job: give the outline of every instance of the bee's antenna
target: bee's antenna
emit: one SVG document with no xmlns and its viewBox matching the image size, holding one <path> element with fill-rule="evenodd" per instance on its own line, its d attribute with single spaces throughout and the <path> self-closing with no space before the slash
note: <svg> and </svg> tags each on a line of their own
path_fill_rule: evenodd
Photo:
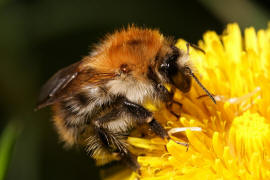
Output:
<svg viewBox="0 0 270 180">
<path fill-rule="evenodd" d="M 190 75 L 194 78 L 197 83 L 206 93 L 211 99 L 216 105 L 216 101 L 210 92 L 205 88 L 194 74 L 189 67 L 185 67 L 189 72 Z"/>
<path fill-rule="evenodd" d="M 189 55 L 190 48 L 189 50 L 190 46 L 197 50 L 201 51 L 202 53 L 206 54 L 205 51 L 198 46 L 194 44 L 186 43 L 187 49 L 187 54 Z"/>
<path fill-rule="evenodd" d="M 187 51 L 188 56 L 189 55 L 190 47 L 190 43 L 186 43 Z"/>
<path fill-rule="evenodd" d="M 194 44 L 190 44 L 190 46 L 197 50 L 201 51 L 203 54 L 206 54 L 206 52 L 198 46 Z"/>
</svg>

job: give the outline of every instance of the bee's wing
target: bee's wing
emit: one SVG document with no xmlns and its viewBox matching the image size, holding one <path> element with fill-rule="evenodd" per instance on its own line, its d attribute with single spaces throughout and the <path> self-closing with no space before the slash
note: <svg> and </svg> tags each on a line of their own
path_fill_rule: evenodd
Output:
<svg viewBox="0 0 270 180">
<path fill-rule="evenodd" d="M 60 92 L 73 80 L 78 76 L 78 67 L 80 63 L 81 62 L 78 62 L 71 65 L 60 70 L 51 77 L 44 85 L 41 89 L 41 91 L 39 95 L 36 110 L 45 107 L 52 104 L 61 98 L 61 94 Z"/>
</svg>

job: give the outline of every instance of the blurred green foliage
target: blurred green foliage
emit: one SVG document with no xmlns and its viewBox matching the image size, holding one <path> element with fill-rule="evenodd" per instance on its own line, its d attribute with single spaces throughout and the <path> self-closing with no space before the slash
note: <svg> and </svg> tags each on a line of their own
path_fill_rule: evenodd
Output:
<svg viewBox="0 0 270 180">
<path fill-rule="evenodd" d="M 133 1 L 119 0 L 112 1 L 102 0 L 97 1 L 91 0 L 0 0 L 0 105 L 0 132 L 7 126 L 9 117 L 19 117 L 19 123 L 24 127 L 17 139 L 13 150 L 8 149 L 7 153 L 12 154 L 6 178 L 8 180 L 37 180 L 48 179 L 53 180 L 66 179 L 99 179 L 99 168 L 95 166 L 94 161 L 79 149 L 65 150 L 59 142 L 51 121 L 51 114 L 48 108 L 37 112 L 33 112 L 37 95 L 42 84 L 55 72 L 59 69 L 81 59 L 81 57 L 88 54 L 91 44 L 96 43 L 104 34 L 131 23 L 142 26 L 159 28 L 164 34 L 173 36 L 177 38 L 183 38 L 190 42 L 195 43 L 201 38 L 203 33 L 208 30 L 216 30 L 219 34 L 228 22 L 237 21 L 242 27 L 253 25 L 257 28 L 266 27 L 269 16 L 269 4 L 259 0 L 250 1 L 232 0 L 228 1 L 216 0 L 182 1 L 172 0 L 168 1 L 144 0 Z M 9 134 L 10 139 L 14 139 L 15 135 Z M 5 155 L 4 159 L 8 160 L 9 155 Z M 12 133 L 12 128 L 7 132 Z"/>
<path fill-rule="evenodd" d="M 14 122 L 10 122 L 6 128 L 4 130 L 1 135 L 0 140 L 0 180 L 4 180 L 11 156 L 13 151 L 12 150 L 13 146 L 15 143 L 16 138 L 18 134 L 18 128 L 16 128 L 16 126 Z"/>
</svg>

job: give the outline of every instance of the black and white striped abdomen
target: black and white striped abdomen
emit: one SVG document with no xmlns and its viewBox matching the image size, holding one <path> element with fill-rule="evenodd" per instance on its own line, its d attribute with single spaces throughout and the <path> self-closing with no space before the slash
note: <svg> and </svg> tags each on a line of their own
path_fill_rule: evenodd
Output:
<svg viewBox="0 0 270 180">
<path fill-rule="evenodd" d="M 105 88 L 88 86 L 77 93 L 69 97 L 64 99 L 59 103 L 60 105 L 60 115 L 64 119 L 66 126 L 81 126 L 85 124 L 88 124 L 91 119 L 96 117 L 103 109 L 104 106 L 111 103 L 113 101 L 114 97 L 108 94 L 106 90 L 104 89 Z"/>
</svg>

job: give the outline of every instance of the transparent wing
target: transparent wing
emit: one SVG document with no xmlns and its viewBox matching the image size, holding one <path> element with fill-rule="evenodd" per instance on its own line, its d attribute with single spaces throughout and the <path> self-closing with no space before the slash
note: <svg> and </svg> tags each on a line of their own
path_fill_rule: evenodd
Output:
<svg viewBox="0 0 270 180">
<path fill-rule="evenodd" d="M 41 89 L 38 99 L 36 110 L 47 106 L 52 104 L 58 100 L 61 99 L 62 95 L 62 93 L 61 93 L 67 86 L 71 82 L 78 76 L 78 67 L 80 63 L 81 62 L 78 62 L 71 65 L 60 70 L 51 77 L 44 85 Z"/>
</svg>

